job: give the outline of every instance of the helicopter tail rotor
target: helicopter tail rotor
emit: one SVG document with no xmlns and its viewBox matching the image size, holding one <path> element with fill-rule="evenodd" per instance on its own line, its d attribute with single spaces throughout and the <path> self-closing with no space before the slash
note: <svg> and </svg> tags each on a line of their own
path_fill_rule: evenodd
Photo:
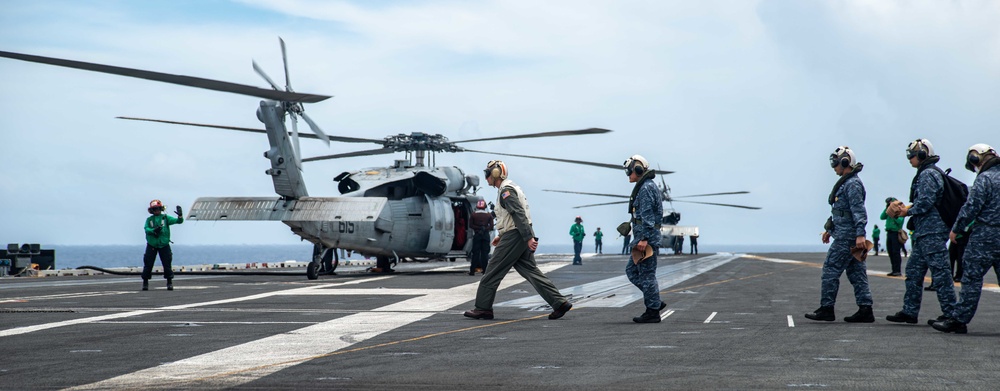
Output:
<svg viewBox="0 0 1000 391">
<path fill-rule="evenodd" d="M 328 146 L 330 145 L 329 136 L 310 118 L 305 114 L 303 105 L 299 102 L 281 101 L 282 105 L 285 111 L 291 118 L 295 160 L 296 166 L 301 169 L 302 158 L 301 157 L 301 150 L 297 125 L 298 117 L 301 116 L 306 122 L 314 133 Z M 294 92 L 291 86 L 289 69 L 288 68 L 287 51 L 285 43 L 279 36 L 285 80 L 285 84 L 284 91 L 290 93 Z M 252 65 L 255 72 L 260 76 L 276 91 L 283 91 L 267 74 L 258 64 L 256 61 L 252 61 Z"/>
</svg>

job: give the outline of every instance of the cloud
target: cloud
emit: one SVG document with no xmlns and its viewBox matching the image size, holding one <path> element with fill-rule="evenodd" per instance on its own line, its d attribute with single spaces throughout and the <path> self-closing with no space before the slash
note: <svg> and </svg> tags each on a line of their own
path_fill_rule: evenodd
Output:
<svg viewBox="0 0 1000 391">
<path fill-rule="evenodd" d="M 292 84 L 297 91 L 335 95 L 330 100 L 305 108 L 329 134 L 374 138 L 415 131 L 444 134 L 453 140 L 601 126 L 616 131 L 610 135 L 544 140 L 468 143 L 474 149 L 619 163 L 636 152 L 677 173 L 665 178 L 677 195 L 746 190 L 753 194 L 705 200 L 765 207 L 760 212 L 677 203 L 683 223 L 701 225 L 705 243 L 814 243 L 829 210 L 824 201 L 835 179 L 825 160 L 836 146 L 849 144 L 866 164 L 870 219 L 874 222 L 885 194 L 905 195 L 913 172 L 900 157 L 906 142 L 917 137 L 930 137 L 949 165 L 957 168 L 968 145 L 989 140 L 1000 120 L 994 106 L 1000 99 L 998 4 L 991 2 L 643 2 L 473 2 L 439 1 L 399 2 L 262 1 L 153 3 L 44 1 L 9 4 L 0 18 L 0 49 L 98 62 L 263 86 L 249 65 L 255 58 L 274 80 L 284 79 L 277 37 L 287 41 Z M 271 196 L 274 189 L 265 175 L 264 139 L 255 135 L 114 120 L 118 114 L 258 128 L 257 99 L 1 59 L 0 144 L 16 146 L 6 156 L 10 170 L 0 188 L 0 203 L 19 206 L 0 211 L 1 220 L 17 222 L 0 229 L 0 236 L 13 240 L 69 244 L 142 243 L 138 231 L 149 198 L 187 206 L 198 196 Z M 588 228 L 612 227 L 627 217 L 618 206 L 576 210 L 569 206 L 600 202 L 592 198 L 541 192 L 543 188 L 627 194 L 631 189 L 621 172 L 508 158 L 515 180 L 528 191 L 538 231 L 548 243 L 568 243 L 567 227 L 577 214 L 587 214 Z M 281 223 L 194 223 L 174 232 L 183 243 L 295 243 L 298 239 Z M 386 165 L 399 156 L 381 156 L 306 164 L 305 175 L 311 195 L 337 195 L 332 177 L 343 171 Z M 455 165 L 476 176 L 491 154 L 438 155 L 438 164 Z M 363 144 L 302 143 L 306 157 L 369 148 Z M 476 129 L 460 129 L 470 119 L 479 123 Z"/>
</svg>

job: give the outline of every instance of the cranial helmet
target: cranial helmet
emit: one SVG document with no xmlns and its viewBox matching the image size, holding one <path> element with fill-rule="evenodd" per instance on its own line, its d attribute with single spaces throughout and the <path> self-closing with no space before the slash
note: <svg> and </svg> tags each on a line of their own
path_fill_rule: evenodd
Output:
<svg viewBox="0 0 1000 391">
<path fill-rule="evenodd" d="M 503 180 L 507 178 L 508 174 L 507 168 L 504 162 L 497 160 L 492 160 L 487 163 L 487 167 L 484 169 L 484 173 L 487 178 L 492 178 L 500 180 Z"/>
<path fill-rule="evenodd" d="M 634 171 L 639 177 L 649 170 L 649 164 L 647 160 L 640 155 L 634 155 L 629 158 L 623 163 L 627 175 L 631 175 Z"/>
<path fill-rule="evenodd" d="M 835 167 L 839 166 L 844 168 L 857 166 L 857 160 L 853 151 L 848 146 L 840 146 L 829 156 L 831 167 Z"/>
<path fill-rule="evenodd" d="M 909 144 L 906 151 L 907 155 L 907 159 L 911 159 L 916 156 L 921 161 L 933 156 L 937 156 L 934 152 L 933 146 L 928 139 L 917 139 Z"/>
<path fill-rule="evenodd" d="M 477 209 L 486 209 L 486 201 L 482 199 L 481 199 L 479 200 L 478 200 L 476 205 Z"/>
<path fill-rule="evenodd" d="M 584 222 L 583 221 L 581 216 L 576 216 L 575 218 L 575 222 L 580 223 Z"/>
<path fill-rule="evenodd" d="M 976 172 L 978 168 L 984 160 L 984 155 L 990 155 L 997 156 L 997 151 L 987 144 L 980 143 L 974 145 L 969 148 L 967 156 L 967 161 L 965 166 L 969 171 Z"/>
<path fill-rule="evenodd" d="M 148 209 L 149 213 L 152 213 L 157 210 L 161 211 L 161 212 L 165 210 L 165 207 L 160 200 L 157 199 L 153 199 L 149 204 L 149 208 Z"/>
</svg>

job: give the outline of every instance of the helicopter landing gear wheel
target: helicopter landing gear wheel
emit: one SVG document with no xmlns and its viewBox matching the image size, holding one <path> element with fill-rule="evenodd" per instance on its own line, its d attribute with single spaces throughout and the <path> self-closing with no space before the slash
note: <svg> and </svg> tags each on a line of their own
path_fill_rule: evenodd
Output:
<svg viewBox="0 0 1000 391">
<path fill-rule="evenodd" d="M 314 261 L 309 263 L 307 267 L 307 271 L 306 275 L 309 280 L 314 280 L 318 279 L 320 266 L 321 265 L 317 262 Z"/>
</svg>

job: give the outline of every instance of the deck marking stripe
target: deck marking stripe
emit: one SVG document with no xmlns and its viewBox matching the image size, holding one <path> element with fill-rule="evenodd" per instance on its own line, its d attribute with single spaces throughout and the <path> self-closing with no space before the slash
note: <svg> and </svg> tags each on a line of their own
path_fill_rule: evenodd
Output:
<svg viewBox="0 0 1000 391">
<path fill-rule="evenodd" d="M 711 322 L 718 313 L 719 312 L 712 312 L 710 316 L 703 322 L 706 323 L 706 324 Z"/>
<path fill-rule="evenodd" d="M 643 294 L 623 275 L 576 286 L 560 289 L 560 293 L 568 297 L 572 294 L 572 301 L 575 308 L 590 307 L 623 307 L 643 298 Z M 658 267 L 656 274 L 660 289 L 668 288 L 700 275 L 741 257 L 740 254 L 720 253 L 715 255 L 702 257 L 674 264 Z M 500 307 L 512 307 L 528 309 L 540 309 L 546 304 L 538 295 L 494 304 Z"/>
<path fill-rule="evenodd" d="M 674 310 L 668 310 L 662 315 L 661 316 L 661 320 L 664 320 L 675 312 Z"/>
<path fill-rule="evenodd" d="M 787 317 L 788 327 L 795 327 L 792 315 L 788 315 Z"/>
<path fill-rule="evenodd" d="M 283 294 L 289 291 L 307 291 L 333 286 L 350 285 L 390 278 L 390 276 L 381 276 L 365 279 L 355 280 L 342 283 L 334 284 L 317 285 L 259 294 L 235 298 L 198 303 L 194 303 L 163 307 L 152 310 L 142 310 L 70 320 L 29 326 L 19 327 L 0 331 L 0 337 L 17 335 L 59 327 L 96 322 L 105 320 L 122 318 L 143 315 L 160 312 L 167 310 L 183 309 L 190 308 L 258 299 Z"/>
<path fill-rule="evenodd" d="M 331 355 L 347 347 L 428 317 L 439 311 L 443 311 L 468 302 L 474 297 L 479 285 L 479 281 L 449 289 L 437 290 L 426 295 L 404 300 L 378 308 L 375 312 L 369 312 L 354 314 L 253 341 L 104 380 L 71 388 L 75 390 L 80 389 L 218 388 L 235 387 L 255 380 L 291 366 L 316 358 Z M 505 289 L 525 281 L 516 273 L 510 273 L 502 282 L 499 289 Z M 538 266 L 544 273 L 565 266 L 570 262 L 549 262 Z M 378 294 L 378 290 L 373 289 L 370 294 Z M 426 311 L 424 312 L 398 312 L 405 311 Z"/>
</svg>

